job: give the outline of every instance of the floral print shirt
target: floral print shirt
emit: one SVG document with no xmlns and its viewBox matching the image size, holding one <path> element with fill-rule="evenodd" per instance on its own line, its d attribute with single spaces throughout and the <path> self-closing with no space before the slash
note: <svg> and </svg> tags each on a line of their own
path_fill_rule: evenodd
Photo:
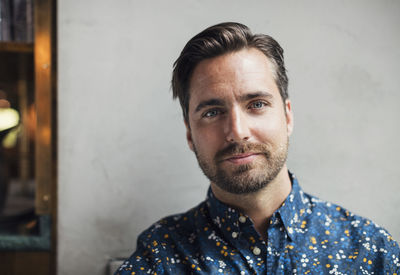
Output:
<svg viewBox="0 0 400 275">
<path fill-rule="evenodd" d="M 136 252 L 116 271 L 115 275 L 152 274 L 400 274 L 400 247 L 387 231 L 369 220 L 353 214 L 339 206 L 321 200 L 302 191 L 296 178 L 291 173 L 292 189 L 286 200 L 270 219 L 267 234 L 268 238 L 265 242 L 256 231 L 251 219 L 239 211 L 226 205 L 217 199 L 209 188 L 207 199 L 199 205 L 185 213 L 166 217 L 153 225 L 138 237 Z"/>
</svg>

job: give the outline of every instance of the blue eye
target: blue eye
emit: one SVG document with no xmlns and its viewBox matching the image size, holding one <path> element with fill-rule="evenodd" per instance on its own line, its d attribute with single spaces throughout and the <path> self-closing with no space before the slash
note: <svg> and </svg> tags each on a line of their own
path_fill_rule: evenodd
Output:
<svg viewBox="0 0 400 275">
<path fill-rule="evenodd" d="M 258 101 L 251 103 L 249 108 L 258 109 L 260 109 L 266 106 L 266 103 L 261 101 Z"/>
<path fill-rule="evenodd" d="M 203 117 L 208 117 L 208 118 L 217 116 L 220 112 L 219 110 L 215 109 L 208 111 L 205 113 L 204 113 Z"/>
</svg>

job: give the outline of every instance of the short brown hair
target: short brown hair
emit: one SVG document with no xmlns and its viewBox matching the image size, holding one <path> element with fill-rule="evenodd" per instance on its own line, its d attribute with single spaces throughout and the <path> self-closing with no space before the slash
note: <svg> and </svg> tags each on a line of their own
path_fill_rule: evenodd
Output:
<svg viewBox="0 0 400 275">
<path fill-rule="evenodd" d="M 212 26 L 201 32 L 188 41 L 174 65 L 172 79 L 172 88 L 174 100 L 178 97 L 182 108 L 184 118 L 188 123 L 188 114 L 190 94 L 189 91 L 190 79 L 195 68 L 201 61 L 228 53 L 238 51 L 245 48 L 255 48 L 263 52 L 273 65 L 274 69 L 274 77 L 284 103 L 288 97 L 288 79 L 284 63 L 283 50 L 277 41 L 270 36 L 262 34 L 257 34 L 253 35 L 250 29 L 243 24 L 231 22 L 227 22 Z"/>
</svg>

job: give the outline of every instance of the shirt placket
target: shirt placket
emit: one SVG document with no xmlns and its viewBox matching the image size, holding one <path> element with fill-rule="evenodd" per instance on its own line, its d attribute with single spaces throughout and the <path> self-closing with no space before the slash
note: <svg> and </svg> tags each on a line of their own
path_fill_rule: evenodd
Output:
<svg viewBox="0 0 400 275">
<path fill-rule="evenodd" d="M 267 251 L 267 274 L 285 274 L 290 264 L 291 263 L 283 262 L 286 257 L 286 247 L 289 242 L 283 222 L 278 213 L 275 213 L 270 220 L 270 225 L 267 232 L 268 236 Z"/>
<path fill-rule="evenodd" d="M 261 239 L 259 235 L 256 231 L 252 222 L 247 216 L 240 214 L 237 222 L 238 234 L 236 238 L 235 237 L 233 241 L 239 252 L 242 256 L 247 265 L 248 270 L 241 274 L 265 274 L 265 269 L 267 248 L 266 243 Z"/>
</svg>

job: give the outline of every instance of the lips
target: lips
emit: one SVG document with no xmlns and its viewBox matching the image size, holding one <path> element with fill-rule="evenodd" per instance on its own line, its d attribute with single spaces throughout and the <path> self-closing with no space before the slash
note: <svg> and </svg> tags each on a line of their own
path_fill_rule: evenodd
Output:
<svg viewBox="0 0 400 275">
<path fill-rule="evenodd" d="M 228 157 L 223 160 L 226 161 L 236 164 L 245 164 L 250 162 L 254 160 L 259 154 L 260 153 L 246 153 L 242 154 L 239 154 L 231 156 Z"/>
</svg>

